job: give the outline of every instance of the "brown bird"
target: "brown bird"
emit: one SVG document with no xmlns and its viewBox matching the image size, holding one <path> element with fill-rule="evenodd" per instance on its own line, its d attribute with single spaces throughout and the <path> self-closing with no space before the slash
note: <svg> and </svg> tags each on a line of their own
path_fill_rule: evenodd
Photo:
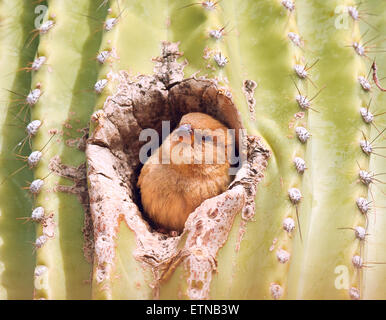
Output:
<svg viewBox="0 0 386 320">
<path fill-rule="evenodd" d="M 230 165 L 227 157 L 233 153 L 233 138 L 227 135 L 227 127 L 209 115 L 202 113 L 195 112 L 184 115 L 181 119 L 179 125 L 165 140 L 146 162 L 141 170 L 137 185 L 140 189 L 143 208 L 149 216 L 158 226 L 171 231 L 182 231 L 189 215 L 205 200 L 226 191 L 231 179 L 229 172 Z"/>
</svg>

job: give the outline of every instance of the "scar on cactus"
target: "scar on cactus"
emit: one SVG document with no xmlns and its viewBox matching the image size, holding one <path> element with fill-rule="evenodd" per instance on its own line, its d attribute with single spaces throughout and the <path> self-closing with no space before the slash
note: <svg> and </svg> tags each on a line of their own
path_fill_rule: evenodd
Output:
<svg viewBox="0 0 386 320">
<path fill-rule="evenodd" d="M 82 232 L 83 232 L 83 251 L 85 259 L 91 264 L 93 261 L 94 248 L 93 233 L 93 227 L 90 212 L 90 204 L 87 183 L 86 163 L 83 163 L 77 167 L 73 167 L 63 164 L 57 155 L 50 160 L 49 169 L 58 176 L 65 178 L 73 182 L 73 185 L 56 185 L 53 191 L 67 193 L 76 195 L 84 210 L 84 220 Z"/>
<path fill-rule="evenodd" d="M 209 288 L 213 273 L 216 269 L 216 256 L 218 251 L 225 243 L 236 215 L 241 211 L 244 219 L 251 220 L 255 211 L 255 197 L 257 185 L 262 178 L 270 153 L 264 146 L 259 137 L 246 134 L 236 108 L 228 91 L 219 87 L 215 80 L 195 77 L 184 79 L 183 70 L 185 64 L 178 63 L 177 59 L 182 55 L 178 50 L 178 44 L 165 42 L 162 46 L 162 56 L 155 59 L 155 73 L 151 75 L 140 75 L 132 78 L 126 71 L 119 72 L 115 78 L 118 90 L 106 100 L 103 109 L 94 114 L 95 129 L 91 134 L 86 146 L 89 203 L 93 226 L 94 248 L 94 265 L 97 283 L 101 283 L 110 278 L 114 269 L 115 245 L 119 224 L 122 220 L 135 234 L 137 246 L 133 253 L 134 257 L 146 267 L 151 269 L 154 276 L 153 289 L 156 298 L 160 283 L 168 278 L 176 267 L 182 262 L 189 271 L 187 296 L 191 298 L 200 299 L 209 298 Z M 144 128 L 152 128 L 160 134 L 162 121 L 171 121 L 171 127 L 175 127 L 183 115 L 191 112 L 200 112 L 208 114 L 236 131 L 236 141 L 240 141 L 238 148 L 241 157 L 240 168 L 225 192 L 204 202 L 188 216 L 182 235 L 178 236 L 168 236 L 155 230 L 152 224 L 142 212 L 136 182 L 141 165 L 139 157 L 140 148 L 146 143 L 138 138 Z"/>
<path fill-rule="evenodd" d="M 373 64 L 372 62 L 371 68 L 373 72 L 373 80 L 376 85 L 381 91 L 385 92 L 386 90 L 386 89 L 382 87 L 379 83 L 379 80 L 377 74 L 377 66 L 374 58 Z"/>
<path fill-rule="evenodd" d="M 249 108 L 250 118 L 251 121 L 255 121 L 255 109 L 256 101 L 254 97 L 254 94 L 257 87 L 257 83 L 255 81 L 251 80 L 245 80 L 243 84 L 243 92 L 246 98 L 247 102 Z"/>
</svg>

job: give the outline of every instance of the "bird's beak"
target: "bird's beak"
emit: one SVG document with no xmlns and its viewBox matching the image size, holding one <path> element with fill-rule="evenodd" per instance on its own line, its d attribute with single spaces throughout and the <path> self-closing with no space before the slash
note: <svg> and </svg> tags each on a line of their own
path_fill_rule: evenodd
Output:
<svg viewBox="0 0 386 320">
<path fill-rule="evenodd" d="M 181 142 L 185 142 L 192 143 L 193 141 L 194 136 L 193 134 L 193 130 L 190 124 L 184 124 L 180 126 L 175 130 L 175 133 L 178 138 L 178 141 Z"/>
</svg>

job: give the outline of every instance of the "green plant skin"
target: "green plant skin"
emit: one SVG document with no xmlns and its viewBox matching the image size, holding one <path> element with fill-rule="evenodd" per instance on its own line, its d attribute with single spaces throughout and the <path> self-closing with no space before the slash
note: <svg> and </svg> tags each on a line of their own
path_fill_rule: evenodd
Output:
<svg viewBox="0 0 386 320">
<path fill-rule="evenodd" d="M 39 150 L 48 142 L 51 136 L 49 130 L 56 129 L 59 133 L 46 147 L 42 158 L 34 173 L 35 179 L 46 177 L 49 173 L 48 165 L 51 159 L 58 155 L 65 164 L 76 167 L 85 161 L 85 156 L 83 152 L 73 147 L 69 147 L 65 144 L 65 140 L 82 136 L 77 130 L 87 127 L 95 100 L 95 94 L 92 89 L 97 77 L 97 63 L 94 58 L 100 44 L 100 29 L 105 13 L 105 9 L 96 10 L 99 5 L 93 1 L 67 1 L 53 0 L 48 2 L 48 8 L 46 20 L 50 16 L 55 22 L 55 26 L 47 33 L 41 36 L 38 54 L 47 56 L 47 64 L 51 68 L 43 68 L 36 73 L 33 78 L 33 86 L 40 82 L 43 94 L 33 109 L 32 118 L 44 121 L 40 131 L 33 142 L 34 149 Z M 54 213 L 55 227 L 55 235 L 53 239 L 49 239 L 42 248 L 37 250 L 37 265 L 45 265 L 48 269 L 43 278 L 38 280 L 38 286 L 35 290 L 35 298 L 60 299 L 89 299 L 91 295 L 91 287 L 90 283 L 91 265 L 86 260 L 82 252 L 83 242 L 82 230 L 84 218 L 83 208 L 75 195 L 52 191 L 56 184 L 71 185 L 70 181 L 52 174 L 45 179 L 45 186 L 36 199 L 36 205 L 44 206 L 46 213 Z M 73 127 L 69 130 L 64 123 L 69 123 Z M 38 227 L 38 237 L 41 233 L 41 227 Z M 91 15 L 94 19 L 86 17 Z"/>
<path fill-rule="evenodd" d="M 113 18 L 117 18 L 119 22 L 109 31 L 103 30 L 103 37 L 99 52 L 107 50 L 115 49 L 119 59 L 107 59 L 110 61 L 104 63 L 100 69 L 98 79 L 106 79 L 109 72 L 117 72 L 121 70 L 127 70 L 134 75 L 141 74 L 148 74 L 152 73 L 154 65 L 152 58 L 158 56 L 162 39 L 166 39 L 167 29 L 167 8 L 165 0 L 154 2 L 149 0 L 141 1 L 110 1 L 109 7 L 112 11 L 107 15 L 106 20 Z M 102 108 L 105 100 L 115 89 L 113 84 L 110 82 L 98 97 L 95 110 Z M 152 14 L 157 11 L 156 15 Z M 142 45 L 138 46 L 139 42 Z"/>
<path fill-rule="evenodd" d="M 320 84 L 326 84 L 326 88 L 317 100 L 321 113 L 310 113 L 309 122 L 313 135 L 305 160 L 312 164 L 306 176 L 304 193 L 305 201 L 300 210 L 308 213 L 305 218 L 304 231 L 307 236 L 303 244 L 296 243 L 294 249 L 294 261 L 289 272 L 289 299 L 350 299 L 347 288 L 336 287 L 337 276 L 336 267 L 347 266 L 349 287 L 360 288 L 362 273 L 357 271 L 352 264 L 352 257 L 357 254 L 361 255 L 364 262 L 362 244 L 356 239 L 353 230 L 343 230 L 338 228 L 353 228 L 358 225 L 365 227 L 365 218 L 354 203 L 359 196 L 367 197 L 367 188 L 358 181 L 358 162 L 362 168 L 368 168 L 368 157 L 360 150 L 359 141 L 363 138 L 359 128 L 368 136 L 369 132 L 359 113 L 359 108 L 368 102 L 371 95 L 363 92 L 357 80 L 358 75 L 367 75 L 369 66 L 367 61 L 357 55 L 352 48 L 344 47 L 359 37 L 358 23 L 354 27 L 351 23 L 349 29 L 336 29 L 334 25 L 335 16 L 331 18 L 330 14 L 342 1 L 318 1 L 311 3 L 299 0 L 298 18 L 299 28 L 306 39 L 319 39 L 309 43 L 309 50 L 306 54 L 307 60 L 312 61 L 321 58 L 313 71 Z M 319 17 L 317 21 L 312 18 L 316 11 Z"/>
<path fill-rule="evenodd" d="M 289 15 L 279 0 L 225 0 L 218 3 L 216 10 L 208 11 L 201 4 L 185 7 L 193 2 L 188 0 L 150 1 L 113 0 L 98 9 L 100 2 L 50 0 L 48 14 L 54 14 L 55 27 L 41 37 L 37 55 L 47 55 L 49 66 L 33 74 L 32 88 L 41 82 L 43 94 L 32 112 L 32 118 L 44 120 L 44 124 L 33 143 L 33 150 L 40 150 L 50 138 L 50 129 L 69 132 L 73 138 L 81 136 L 76 130 L 87 126 L 91 112 L 101 109 L 106 98 L 116 90 L 115 84 L 112 80 L 98 96 L 92 90 L 97 80 L 107 78 L 111 71 L 129 70 L 131 74 L 152 74 L 154 65 L 152 58 L 158 56 L 161 41 L 181 41 L 180 48 L 189 64 L 185 68 L 186 78 L 196 73 L 218 79 L 220 84 L 229 87 L 248 133 L 261 136 L 272 151 L 265 179 L 259 184 L 256 199 L 256 212 L 252 221 L 245 222 L 237 215 L 226 243 L 217 256 L 218 268 L 211 281 L 210 299 L 272 299 L 269 286 L 274 282 L 283 288 L 281 299 L 350 299 L 348 288 L 359 288 L 363 299 L 385 299 L 386 268 L 381 263 L 386 262 L 385 205 L 384 189 L 381 184 L 373 185 L 370 190 L 358 181 L 358 162 L 363 169 L 378 173 L 385 173 L 385 159 L 378 156 L 367 157 L 358 146 L 363 134 L 373 139 L 378 133 L 373 126 L 365 125 L 358 110 L 372 99 L 373 113 L 383 113 L 386 97 L 374 86 L 369 93 L 363 92 L 356 78 L 368 73 L 372 60 L 359 57 L 349 45 L 369 28 L 364 22 L 354 22 L 348 16 L 348 28 L 335 28 L 336 8 L 342 5 L 355 5 L 352 0 L 296 0 L 296 10 Z M 45 179 L 46 185 L 32 206 L 44 205 L 47 213 L 55 212 L 55 239 L 50 239 L 37 253 L 36 264 L 48 266 L 48 272 L 35 282 L 34 298 L 66 299 L 150 299 L 154 297 L 150 285 L 153 277 L 150 270 L 140 265 L 131 253 L 136 249 L 135 233 L 122 222 L 117 234 L 115 264 L 109 279 L 99 284 L 83 255 L 83 209 L 75 195 L 51 192 L 56 183 L 69 186 L 73 183 L 52 174 Z M 28 242 L 35 238 L 32 224 L 23 225 L 13 218 L 30 215 L 32 202 L 20 188 L 33 178 L 28 169 L 0 187 L 0 193 L 13 197 L 15 201 L 1 201 L 0 236 L 4 243 L 0 248 L 0 298 L 32 298 L 33 261 L 32 247 Z M 4 62 L 4 49 L 0 53 L 0 70 L 17 70 L 33 59 L 34 45 L 25 51 L 22 46 L 32 28 L 33 8 L 30 4 L 17 11 L 17 18 L 30 19 L 11 32 L 22 37 L 0 38 L 0 46 L 20 48 L 21 56 L 10 56 L 12 63 Z M 12 119 L 10 99 L 14 96 L 2 91 L 0 100 L 7 100 L 8 112 L 0 115 L 0 127 L 7 132 L 0 144 L 1 178 L 19 168 L 9 150 L 23 137 L 23 129 L 7 127 L 8 120 Z M 43 158 L 34 173 L 35 178 L 45 177 L 49 174 L 48 163 L 53 156 L 59 155 L 65 164 L 77 166 L 85 161 L 83 152 L 65 145 L 66 136 L 57 135 L 46 148 Z M 187 272 L 181 264 L 160 288 L 160 299 L 187 299 Z M 354 202 L 360 196 L 373 200 L 374 207 L 370 215 L 367 242 L 358 242 L 352 230 L 342 229 L 365 225 L 365 219 Z M 313 107 L 320 112 L 306 111 L 303 119 L 294 121 L 294 115 L 301 111 L 295 99 L 297 91 L 291 75 L 303 94 L 312 97 L 323 85 L 327 86 L 313 102 Z M 28 93 L 29 77 L 13 73 L 0 78 L 0 82 L 15 91 Z M 252 119 L 242 90 L 243 80 L 257 81 L 255 115 L 256 120 Z M 320 60 L 309 72 L 312 80 L 319 88 L 314 88 L 309 80 L 298 80 L 292 66 L 303 58 L 308 65 Z M 300 188 L 303 197 L 298 207 L 302 236 L 300 240 L 295 206 L 289 201 L 287 191 L 293 187 Z M 97 53 L 114 47 L 119 57 L 100 67 L 94 59 Z M 206 47 L 213 53 L 220 52 L 230 60 L 222 69 L 212 59 L 203 59 Z M 301 144 L 295 136 L 294 126 L 303 125 L 313 134 L 307 144 Z M 367 39 L 386 31 L 385 16 L 370 18 L 378 31 L 372 30 Z M 386 5 L 376 0 L 366 0 L 366 10 L 372 13 L 385 12 Z M 287 37 L 289 30 L 299 33 L 305 41 L 304 49 L 296 48 Z M 297 156 L 304 158 L 308 168 L 302 176 L 294 169 L 293 158 Z M 230 32 L 220 40 L 209 38 L 208 31 L 225 26 Z M 373 267 L 355 270 L 351 260 L 354 254 L 361 254 L 363 261 Z M 282 229 L 282 221 L 291 216 L 297 223 L 291 236 Z M 292 254 L 288 263 L 280 264 L 275 253 L 280 247 Z M 118 23 L 101 37 L 103 22 L 112 17 L 119 17 Z M 378 77 L 382 78 L 386 68 L 386 56 L 377 53 Z M 340 276 L 336 267 L 347 268 L 347 287 L 336 287 Z M 386 125 L 386 116 L 376 118 L 376 126 L 382 130 Z M 12 8 L 14 1 L 3 1 L 0 6 Z M 385 147 L 384 137 L 379 137 L 376 145 Z M 0 33 L 7 31 L 0 19 Z M 70 122 L 74 129 L 66 129 L 65 122 Z M 385 42 L 378 41 L 377 47 L 385 47 Z M 243 227 L 245 231 L 241 241 L 239 232 Z M 14 256 L 15 247 L 22 254 Z M 108 5 L 112 11 L 105 17 Z M 6 270 L 1 273 L 2 262 Z"/>
<path fill-rule="evenodd" d="M 32 225 L 23 223 L 19 218 L 29 216 L 32 206 L 32 202 L 26 191 L 22 190 L 28 180 L 32 181 L 32 174 L 27 168 L 11 177 L 14 172 L 25 164 L 21 161 L 15 161 L 15 154 L 14 147 L 26 136 L 25 129 L 26 124 L 15 117 L 19 111 L 22 104 L 13 100 L 20 99 L 20 97 L 4 89 L 11 90 L 20 94 L 28 94 L 31 80 L 30 74 L 19 70 L 33 60 L 36 48 L 36 41 L 27 48 L 26 44 L 30 37 L 30 33 L 33 28 L 33 9 L 31 4 L 24 1 L 5 0 L 0 2 L 0 70 L 2 70 L 0 77 L 0 103 L 1 107 L 0 120 L 0 200 L 0 299 L 32 299 L 33 281 L 34 257 L 31 244 L 35 236 L 35 231 Z M 29 146 L 27 142 L 23 154 L 29 154 Z"/>
</svg>

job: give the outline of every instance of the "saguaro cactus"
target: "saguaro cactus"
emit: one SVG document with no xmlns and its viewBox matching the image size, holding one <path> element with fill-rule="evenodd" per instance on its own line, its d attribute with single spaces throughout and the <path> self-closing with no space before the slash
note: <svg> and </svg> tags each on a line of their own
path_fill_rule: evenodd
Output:
<svg viewBox="0 0 386 320">
<path fill-rule="evenodd" d="M 386 278 L 385 195 L 383 175 L 385 171 L 385 83 L 382 78 L 386 71 L 385 42 L 386 21 L 383 15 L 373 15 L 386 10 L 386 4 L 378 1 L 328 0 L 323 1 L 239 0 L 208 1 L 172 0 L 48 1 L 38 3 L 2 0 L 0 4 L 0 103 L 3 111 L 0 116 L 0 299 L 358 299 L 384 299 Z M 227 191 L 202 203 L 189 217 L 182 234 L 165 233 L 149 220 L 142 208 L 136 183 L 141 165 L 139 158 L 146 128 L 162 135 L 162 121 L 168 121 L 172 130 L 184 114 L 197 111 L 207 113 L 235 130 L 240 166 Z"/>
</svg>

